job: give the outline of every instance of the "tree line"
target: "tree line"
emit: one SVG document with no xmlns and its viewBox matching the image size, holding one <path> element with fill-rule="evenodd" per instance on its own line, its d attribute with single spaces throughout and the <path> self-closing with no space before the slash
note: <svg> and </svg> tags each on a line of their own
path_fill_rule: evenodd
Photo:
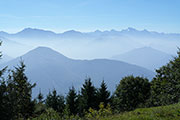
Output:
<svg viewBox="0 0 180 120">
<path fill-rule="evenodd" d="M 40 92 L 36 99 L 32 99 L 32 90 L 37 84 L 31 84 L 25 74 L 25 66 L 23 62 L 20 62 L 20 65 L 16 67 L 12 70 L 8 70 L 5 68 L 0 71 L 0 118 L 4 120 L 27 119 L 35 119 L 33 120 L 46 119 L 43 117 L 58 117 L 55 119 L 68 119 L 77 117 L 81 118 L 92 117 L 116 113 L 133 110 L 137 108 L 158 106 L 167 105 L 171 104 L 178 103 L 180 99 L 180 49 L 177 53 L 178 55 L 171 60 L 167 64 L 156 70 L 156 76 L 150 81 L 146 78 L 138 76 L 127 76 L 121 79 L 114 92 L 115 93 L 110 94 L 106 84 L 103 80 L 99 88 L 96 88 L 93 84 L 91 78 L 86 78 L 82 86 L 80 91 L 76 91 L 73 85 L 66 96 L 60 95 L 58 93 L 55 89 L 47 94 L 47 96 L 45 96 Z M 4 77 L 4 72 L 8 72 L 8 76 Z"/>
</svg>

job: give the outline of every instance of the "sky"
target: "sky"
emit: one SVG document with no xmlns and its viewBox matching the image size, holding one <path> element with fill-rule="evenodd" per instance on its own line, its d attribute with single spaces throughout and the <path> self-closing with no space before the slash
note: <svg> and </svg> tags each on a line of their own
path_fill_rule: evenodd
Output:
<svg viewBox="0 0 180 120">
<path fill-rule="evenodd" d="M 162 32 L 169 33 L 180 33 L 180 0 L 0 0 L 0 31 L 5 31 L 11 33 L 17 32 L 27 27 L 44 29 L 47 30 L 51 30 L 57 32 L 61 32 L 69 30 L 77 30 L 82 32 L 86 32 L 98 30 L 109 30 L 113 29 L 118 30 L 127 29 L 125 28 L 132 27 L 141 30 L 146 29 L 152 31 Z"/>
</svg>

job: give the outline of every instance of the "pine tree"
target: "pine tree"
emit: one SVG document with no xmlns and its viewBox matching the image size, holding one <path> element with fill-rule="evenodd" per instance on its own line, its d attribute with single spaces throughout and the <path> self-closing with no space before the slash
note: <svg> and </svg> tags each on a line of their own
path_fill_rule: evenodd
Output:
<svg viewBox="0 0 180 120">
<path fill-rule="evenodd" d="M 25 69 L 25 66 L 23 62 L 20 62 L 20 66 L 16 67 L 15 66 L 15 70 L 9 70 L 9 74 L 6 80 L 3 76 L 2 78 L 2 76 L 5 71 L 6 71 L 7 67 L 1 70 L 0 73 L 0 118 L 4 120 L 10 120 L 17 119 L 21 118 L 26 119 L 30 116 L 31 116 L 34 111 L 34 102 L 31 97 L 32 88 L 35 87 L 35 84 L 31 85 L 28 80 L 28 79 L 24 73 Z M 0 57 L 2 56 L 0 51 Z M 1 46 L 1 41 L 0 44 Z"/>
<path fill-rule="evenodd" d="M 57 93 L 55 89 L 51 92 L 53 93 L 50 92 L 47 96 L 47 97 L 45 101 L 46 106 L 52 108 L 60 114 L 62 114 L 63 111 L 65 107 L 65 103 L 64 105 L 65 102 L 64 97 L 60 95 L 57 95 Z"/>
<path fill-rule="evenodd" d="M 107 89 L 107 85 L 105 84 L 104 79 L 101 84 L 101 87 L 98 89 L 97 93 L 97 97 L 98 101 L 97 99 L 99 105 L 102 101 L 103 102 L 105 107 L 107 106 L 107 105 L 110 101 L 110 93 Z"/>
<path fill-rule="evenodd" d="M 70 114 L 71 115 L 76 115 L 77 113 L 78 102 L 77 99 L 77 94 L 74 87 L 73 87 L 70 89 L 69 90 L 68 94 L 66 98 L 66 103 L 68 107 Z"/>
<path fill-rule="evenodd" d="M 39 103 L 43 103 L 44 102 L 43 99 L 44 98 L 42 93 L 40 92 L 42 91 L 40 91 L 37 97 Z"/>
<path fill-rule="evenodd" d="M 15 111 L 17 115 L 16 117 L 18 118 L 22 118 L 26 119 L 33 114 L 34 110 L 34 101 L 32 101 L 32 97 L 31 96 L 32 92 L 32 88 L 35 87 L 35 84 L 31 85 L 31 84 L 26 76 L 24 72 L 25 72 L 25 66 L 23 62 L 20 62 L 20 66 L 14 68 L 16 69 L 11 71 L 12 75 L 9 75 L 9 79 L 8 82 L 9 82 L 8 86 L 9 92 L 9 96 L 13 98 L 10 98 L 10 101 L 16 105 L 15 110 Z M 14 101 L 11 101 L 12 100 Z"/>
<path fill-rule="evenodd" d="M 1 118 L 5 120 L 8 119 L 19 119 L 21 118 L 26 119 L 32 115 L 34 111 L 34 101 L 32 101 L 31 92 L 32 94 L 32 88 L 35 87 L 35 84 L 31 85 L 28 80 L 24 72 L 25 70 L 25 66 L 23 62 L 21 62 L 20 66 L 16 67 L 15 66 L 15 70 L 10 70 L 9 73 L 7 80 L 3 81 L 3 82 L 0 86 L 1 92 L 5 92 L 0 95 L 2 96 L 3 94 L 3 99 L 2 99 L 1 104 L 4 105 L 0 108 L 5 112 L 6 117 L 5 119 L 1 117 Z"/>
<path fill-rule="evenodd" d="M 10 106 L 9 105 L 8 99 L 6 98 L 8 98 L 7 93 L 7 86 L 5 81 L 3 80 L 1 80 L 0 83 L 0 118 L 4 120 L 8 120 L 13 118 L 13 115 L 9 114 L 9 113 L 13 112 L 10 110 L 12 110 Z"/>
<path fill-rule="evenodd" d="M 9 114 L 8 116 L 8 114 L 10 110 L 8 110 L 9 106 L 8 108 L 7 93 L 7 85 L 5 80 L 3 76 L 4 72 L 6 71 L 7 67 L 3 68 L 5 69 L 0 70 L 0 118 L 4 120 L 8 120 L 12 118 Z M 0 60 L 2 55 L 0 51 Z M 1 40 L 0 45 L 1 47 L 2 42 Z"/>
<path fill-rule="evenodd" d="M 81 93 L 79 101 L 80 99 L 80 107 L 81 105 L 80 111 L 84 112 L 83 111 L 85 110 L 86 111 L 90 108 L 96 109 L 98 107 L 97 102 L 96 89 L 93 85 L 91 81 L 91 78 L 87 78 L 86 80 L 85 78 L 85 83 L 84 83 L 82 88 L 81 89 Z"/>
</svg>

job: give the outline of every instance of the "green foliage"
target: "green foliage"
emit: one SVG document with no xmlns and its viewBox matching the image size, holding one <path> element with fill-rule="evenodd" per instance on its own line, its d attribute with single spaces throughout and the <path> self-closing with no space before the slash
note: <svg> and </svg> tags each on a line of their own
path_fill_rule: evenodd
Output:
<svg viewBox="0 0 180 120">
<path fill-rule="evenodd" d="M 179 103 L 177 104 L 167 106 L 155 107 L 149 108 L 145 108 L 137 109 L 133 111 L 129 112 L 125 112 L 123 113 L 110 116 L 109 116 L 105 118 L 99 119 L 102 120 L 179 120 L 180 118 L 180 105 Z"/>
<path fill-rule="evenodd" d="M 97 108 L 98 105 L 97 104 L 96 88 L 93 86 L 90 78 L 86 79 L 85 78 L 85 83 L 84 83 L 82 88 L 81 89 L 81 96 L 80 94 L 78 99 L 79 101 L 79 109 L 81 115 L 84 111 L 88 111 L 89 108 Z"/>
<path fill-rule="evenodd" d="M 2 76 L 1 74 L 0 87 L 0 118 L 4 120 L 7 120 L 12 118 L 11 114 L 9 114 L 9 111 L 11 111 L 9 104 L 7 100 L 8 100 L 7 89 L 6 81 L 3 80 Z"/>
<path fill-rule="evenodd" d="M 63 119 L 68 120 L 80 120 L 81 119 L 79 115 L 78 117 L 77 113 L 76 115 L 74 114 L 70 114 L 70 111 L 68 106 L 67 103 L 63 113 Z M 76 110 L 76 112 L 77 112 L 77 111 Z"/>
<path fill-rule="evenodd" d="M 152 88 L 151 95 L 150 104 L 153 106 L 166 105 L 176 103 L 180 101 L 180 50 L 177 57 L 174 57 L 174 59 L 170 61 L 167 65 L 161 67 L 160 69 L 156 70 L 157 73 L 155 78 L 152 81 L 151 90 Z"/>
<path fill-rule="evenodd" d="M 23 62 L 22 63 L 21 61 L 20 66 L 14 68 L 16 69 L 14 70 L 9 71 L 9 74 L 7 80 L 5 80 L 1 81 L 0 87 L 1 91 L 0 99 L 1 103 L 1 109 L 0 113 L 1 119 L 5 119 L 3 120 L 10 119 L 19 119 L 21 118 L 26 119 L 32 115 L 34 111 L 34 100 L 33 102 L 31 96 L 32 92 L 32 88 L 35 87 L 35 84 L 31 85 L 26 76 L 24 72 L 25 72 L 25 66 Z"/>
<path fill-rule="evenodd" d="M 112 112 L 109 104 L 108 103 L 105 109 L 104 104 L 105 103 L 100 103 L 99 108 L 99 110 L 95 110 L 91 108 L 88 109 L 90 110 L 86 113 L 85 118 L 89 120 L 97 120 L 108 117 L 108 116 L 112 115 Z"/>
<path fill-rule="evenodd" d="M 43 103 L 44 102 L 43 99 L 44 98 L 42 93 L 40 91 L 37 97 L 37 99 L 39 103 Z"/>
<path fill-rule="evenodd" d="M 33 117 L 36 117 L 40 115 L 44 112 L 45 112 L 45 111 L 47 108 L 45 104 L 44 105 L 43 95 L 40 91 L 35 101 L 35 108 L 34 112 Z"/>
<path fill-rule="evenodd" d="M 98 90 L 93 85 L 90 78 L 86 79 L 81 90 L 78 95 L 73 87 L 69 89 L 68 95 L 66 97 L 66 104 L 63 96 L 57 94 L 56 90 L 54 90 L 48 94 L 44 104 L 42 92 L 40 92 L 38 96 L 36 101 L 32 100 L 31 93 L 32 95 L 32 90 L 35 86 L 35 84 L 31 84 L 25 74 L 25 66 L 23 62 L 19 63 L 21 64 L 13 70 L 9 70 L 9 76 L 5 79 L 2 74 L 6 71 L 6 67 L 0 71 L 0 118 L 3 120 L 28 119 L 37 120 L 63 120 L 61 119 L 76 120 L 84 119 L 91 120 L 139 120 L 143 119 L 148 120 L 167 120 L 180 119 L 180 104 L 177 104 L 168 106 L 161 106 L 163 105 L 173 104 L 180 101 L 180 50 L 177 56 L 166 65 L 161 67 L 160 69 L 156 70 L 157 74 L 152 81 L 149 83 L 148 79 L 141 77 L 128 76 L 123 78 L 118 85 L 114 94 L 110 100 L 110 93 L 107 89 L 107 86 L 103 80 L 100 87 Z M 137 109 L 135 108 L 141 107 L 145 107 L 145 105 L 149 107 L 150 106 L 160 106 L 162 107 L 158 107 Z M 112 111 L 116 110 L 123 113 L 116 115 L 112 115 Z M 136 109 L 135 111 L 127 112 L 123 111 L 128 111 Z"/>
<path fill-rule="evenodd" d="M 62 120 L 62 118 L 58 115 L 60 114 L 51 108 L 50 108 L 48 109 L 44 112 L 44 113 L 37 117 L 32 119 L 33 120 Z"/>
<path fill-rule="evenodd" d="M 0 118 L 4 120 L 8 120 L 13 118 L 15 115 L 11 113 L 12 109 L 10 108 L 13 107 L 9 105 L 10 103 L 8 100 L 8 95 L 7 90 L 8 86 L 7 85 L 7 81 L 5 80 L 3 75 L 6 71 L 7 67 L 6 67 L 1 70 L 0 71 Z M 1 40 L 0 43 L 0 47 L 2 43 L 2 42 Z M 2 55 L 0 51 L 0 53 L 0 58 Z"/>
<path fill-rule="evenodd" d="M 69 109 L 69 115 L 76 115 L 78 111 L 77 112 L 78 108 L 78 100 L 77 102 L 78 98 L 77 100 L 77 95 L 74 87 L 73 86 L 70 90 L 69 88 L 68 96 L 67 94 L 66 101 L 67 109 Z"/>
<path fill-rule="evenodd" d="M 16 105 L 15 110 L 16 113 L 18 113 L 17 118 L 24 118 L 26 119 L 33 114 L 34 108 L 34 103 L 35 102 L 31 101 L 32 88 L 35 87 L 35 84 L 31 85 L 28 81 L 28 79 L 25 74 L 25 66 L 23 62 L 20 62 L 20 66 L 14 68 L 16 69 L 11 71 L 12 75 L 10 76 L 9 77 L 9 82 L 8 86 L 10 91 L 9 95 L 14 98 L 12 102 Z M 12 93 L 12 96 L 11 95 Z"/>
<path fill-rule="evenodd" d="M 104 104 L 106 108 L 107 105 L 110 101 L 110 93 L 107 89 L 107 85 L 105 84 L 104 79 L 101 84 L 101 87 L 98 89 L 97 94 L 97 100 L 99 105 L 102 101 Z"/>
<path fill-rule="evenodd" d="M 128 76 L 129 77 L 125 77 L 119 82 L 121 83 L 117 86 L 113 99 L 113 103 L 116 109 L 120 111 L 123 111 L 132 110 L 136 108 L 140 105 L 144 103 L 149 98 L 150 92 L 150 82 L 149 84 L 148 79 L 142 77 L 138 77 Z"/>
<path fill-rule="evenodd" d="M 0 50 L 0 59 L 2 56 L 2 52 Z M 0 47 L 2 44 L 2 42 L 0 38 Z"/>
<path fill-rule="evenodd" d="M 46 106 L 50 108 L 52 108 L 56 111 L 61 115 L 62 115 L 65 105 L 64 103 L 65 103 L 64 97 L 60 95 L 57 95 L 57 93 L 55 89 L 54 89 L 52 93 L 50 92 L 47 96 L 46 100 L 45 101 Z"/>
<path fill-rule="evenodd" d="M 35 104 L 35 108 L 33 116 L 34 117 L 40 116 L 43 112 L 44 113 L 47 108 L 46 105 L 41 102 Z"/>
</svg>

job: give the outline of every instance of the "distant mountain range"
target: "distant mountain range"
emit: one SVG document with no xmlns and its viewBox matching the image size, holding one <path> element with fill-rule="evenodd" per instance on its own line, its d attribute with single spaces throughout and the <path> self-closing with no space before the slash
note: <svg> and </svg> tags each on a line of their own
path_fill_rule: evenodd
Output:
<svg viewBox="0 0 180 120">
<path fill-rule="evenodd" d="M 29 79 L 32 83 L 37 83 L 37 85 L 34 91 L 35 95 L 39 92 L 40 88 L 43 93 L 47 94 L 48 92 L 54 88 L 55 88 L 61 93 L 67 93 L 68 89 L 73 85 L 77 88 L 79 89 L 84 82 L 85 77 L 91 77 L 93 82 L 95 86 L 99 86 L 102 80 L 106 80 L 105 81 L 112 92 L 123 76 L 124 77 L 128 75 L 141 76 L 147 77 L 150 79 L 154 76 L 154 72 L 139 66 L 130 64 L 124 62 L 113 60 L 104 59 L 84 60 L 79 60 L 71 59 L 49 48 L 45 47 L 39 47 L 35 49 L 34 49 L 23 55 L 6 63 L 0 65 L 1 67 L 8 66 L 12 68 L 18 64 L 21 58 L 25 63 L 27 67 L 26 72 L 26 73 Z"/>
<path fill-rule="evenodd" d="M 0 31 L 0 36 L 6 37 L 9 38 L 13 37 L 22 38 L 45 38 L 62 37 L 89 37 L 106 36 L 119 36 L 126 35 L 141 36 L 147 36 L 149 37 L 153 35 L 155 37 L 164 37 L 168 36 L 175 37 L 180 37 L 180 34 L 176 33 L 167 33 L 169 34 L 164 33 L 160 33 L 152 31 L 149 31 L 145 29 L 140 31 L 130 27 L 129 28 L 119 31 L 116 30 L 104 31 L 97 30 L 93 32 L 81 32 L 73 30 L 66 31 L 63 33 L 57 33 L 47 30 L 32 28 L 26 28 L 19 32 L 12 34 L 6 33 L 8 32 Z"/>
<path fill-rule="evenodd" d="M 127 63 L 133 64 L 144 67 L 146 68 L 155 71 L 153 70 L 157 69 L 162 66 L 168 63 L 169 61 L 169 60 L 173 59 L 173 55 L 168 54 L 164 52 L 154 49 L 150 47 L 142 47 L 144 48 L 140 48 L 134 49 L 128 52 L 118 55 L 112 57 L 112 59 L 128 62 Z"/>
<path fill-rule="evenodd" d="M 58 51 L 72 58 L 79 59 L 84 59 L 105 58 L 109 58 L 114 55 L 122 54 L 126 52 L 136 48 L 140 48 L 145 46 L 149 46 L 156 49 L 164 52 L 170 54 L 175 54 L 175 53 L 180 45 L 180 34 L 172 33 L 162 33 L 151 31 L 145 30 L 147 29 L 142 30 L 138 30 L 133 28 L 128 28 L 120 31 L 116 30 L 103 31 L 97 30 L 93 32 L 81 32 L 73 30 L 66 31 L 62 33 L 56 33 L 52 31 L 45 30 L 32 28 L 26 28 L 21 31 L 13 34 L 7 33 L 3 31 L 0 32 L 0 39 L 5 43 L 1 46 L 5 48 L 1 50 L 6 54 L 10 56 L 15 57 L 22 55 L 30 50 L 31 50 L 38 46 L 44 46 L 56 49 Z"/>
</svg>

